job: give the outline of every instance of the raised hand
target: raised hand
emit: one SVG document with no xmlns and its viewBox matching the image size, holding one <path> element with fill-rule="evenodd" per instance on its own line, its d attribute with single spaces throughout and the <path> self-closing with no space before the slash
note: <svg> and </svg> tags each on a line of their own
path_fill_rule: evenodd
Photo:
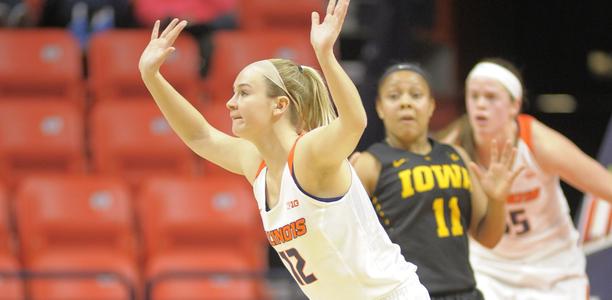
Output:
<svg viewBox="0 0 612 300">
<path fill-rule="evenodd" d="M 156 74 L 168 56 L 176 49 L 172 46 L 182 30 L 186 27 L 187 21 L 184 20 L 180 22 L 175 17 L 160 35 L 159 33 L 160 23 L 159 19 L 156 21 L 153 28 L 150 42 L 144 50 L 140 58 L 139 65 L 139 69 L 142 76 L 147 76 Z"/>
<path fill-rule="evenodd" d="M 497 142 L 493 139 L 491 149 L 492 147 L 491 157 L 489 167 L 486 171 L 484 170 L 473 162 L 470 163 L 470 168 L 473 172 L 479 181 L 483 190 L 489 199 L 497 201 L 505 201 L 508 195 L 513 182 L 519 173 L 523 171 L 524 166 L 521 166 L 512 172 L 512 167 L 517 149 L 512 145 L 511 141 L 507 141 L 500 156 L 498 152 Z"/>
<path fill-rule="evenodd" d="M 322 22 L 320 22 L 320 15 L 316 12 L 312 12 L 312 16 L 311 35 L 310 34 L 311 43 L 315 51 L 319 53 L 322 51 L 329 51 L 333 50 L 333 46 L 338 37 L 347 13 L 350 0 L 329 0 L 326 14 Z"/>
</svg>

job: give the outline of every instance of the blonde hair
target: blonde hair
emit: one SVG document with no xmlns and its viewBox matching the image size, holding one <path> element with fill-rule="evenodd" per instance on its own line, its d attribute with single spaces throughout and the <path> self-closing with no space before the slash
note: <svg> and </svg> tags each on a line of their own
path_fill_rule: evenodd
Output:
<svg viewBox="0 0 612 300">
<path fill-rule="evenodd" d="M 326 86 L 321 76 L 316 70 L 310 67 L 297 65 L 290 60 L 284 59 L 269 59 L 277 70 L 287 90 L 290 95 L 286 95 L 285 91 L 267 78 L 267 83 L 268 87 L 267 91 L 269 97 L 286 96 L 291 100 L 291 121 L 299 131 L 305 130 L 309 131 L 318 127 L 331 123 L 337 116 L 332 103 Z"/>
</svg>

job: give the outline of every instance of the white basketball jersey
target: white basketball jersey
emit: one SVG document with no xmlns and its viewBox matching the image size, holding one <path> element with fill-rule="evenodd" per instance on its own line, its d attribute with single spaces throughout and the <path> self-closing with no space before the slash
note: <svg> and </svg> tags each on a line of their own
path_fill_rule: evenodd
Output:
<svg viewBox="0 0 612 300">
<path fill-rule="evenodd" d="M 530 148 L 531 140 L 531 116 L 521 115 L 519 119 L 520 134 L 514 168 L 523 165 L 527 168 L 517 177 L 511 188 L 511 193 L 506 204 L 506 216 L 507 230 L 498 244 L 492 249 L 485 248 L 472 239 L 471 244 L 471 260 L 474 271 L 478 274 L 492 277 L 512 285 L 531 287 L 549 287 L 559 279 L 585 275 L 585 260 L 582 252 L 578 247 L 578 233 L 574 227 L 570 216 L 567 201 L 560 186 L 559 177 L 544 172 L 537 163 Z"/>
<path fill-rule="evenodd" d="M 263 169 L 252 184 L 268 239 L 304 293 L 311 299 L 378 299 L 389 294 L 408 280 L 416 279 L 416 266 L 405 261 L 398 246 L 392 243 L 378 220 L 373 207 L 365 190 L 351 165 L 352 181 L 348 192 L 340 198 L 333 201 L 318 200 L 301 190 L 294 180 L 290 170 L 290 164 L 286 164 L 282 176 L 278 203 L 267 212 L 266 207 L 266 192 L 265 181 L 267 168 Z"/>
</svg>

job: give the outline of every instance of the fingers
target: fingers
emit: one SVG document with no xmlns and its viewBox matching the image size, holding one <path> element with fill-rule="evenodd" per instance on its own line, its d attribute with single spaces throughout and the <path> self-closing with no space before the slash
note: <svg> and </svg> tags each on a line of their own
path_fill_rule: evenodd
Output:
<svg viewBox="0 0 612 300">
<path fill-rule="evenodd" d="M 341 27 L 347 14 L 349 4 L 350 0 L 341 0 L 341 1 L 336 7 L 334 13 L 334 15 L 338 17 L 338 20 L 340 20 L 340 27 Z"/>
<path fill-rule="evenodd" d="M 326 13 L 328 14 L 326 15 L 332 15 L 334 11 L 334 9 L 336 5 L 336 0 L 329 0 Z"/>
<path fill-rule="evenodd" d="M 494 138 L 491 143 L 491 152 L 490 161 L 491 163 L 495 163 L 499 161 L 499 156 L 497 142 Z"/>
<path fill-rule="evenodd" d="M 508 184 L 510 184 L 511 185 L 519 174 L 526 168 L 524 165 L 522 165 L 516 169 L 511 175 Z"/>
<path fill-rule="evenodd" d="M 159 37 L 162 38 L 166 37 L 169 34 L 179 21 L 179 19 L 178 18 L 174 18 L 170 23 L 164 30 Z"/>
<path fill-rule="evenodd" d="M 504 148 L 502 148 L 502 152 L 500 157 L 499 158 L 499 162 L 505 165 L 509 162 L 512 155 L 512 141 L 509 140 L 508 139 L 504 145 Z"/>
<path fill-rule="evenodd" d="M 312 12 L 311 17 L 312 23 L 311 27 L 320 24 L 320 17 L 318 13 L 319 12 Z"/>
<path fill-rule="evenodd" d="M 510 150 L 510 154 L 509 158 L 505 163 L 504 165 L 507 169 L 511 169 L 515 159 L 517 153 L 517 149 L 514 147 L 513 146 Z"/>
<path fill-rule="evenodd" d="M 156 20 L 154 24 L 154 25 L 151 36 L 151 40 L 153 40 L 157 38 L 159 33 L 160 21 L 158 20 Z"/>
<path fill-rule="evenodd" d="M 174 28 L 169 32 L 167 36 L 169 43 L 169 45 L 172 45 L 178 37 L 180 33 L 187 25 L 188 24 L 186 20 L 183 20 Z"/>
<path fill-rule="evenodd" d="M 173 47 L 167 47 L 169 48 L 165 49 L 160 58 L 160 59 L 162 62 L 166 60 L 171 53 L 175 51 L 175 48 Z"/>
</svg>

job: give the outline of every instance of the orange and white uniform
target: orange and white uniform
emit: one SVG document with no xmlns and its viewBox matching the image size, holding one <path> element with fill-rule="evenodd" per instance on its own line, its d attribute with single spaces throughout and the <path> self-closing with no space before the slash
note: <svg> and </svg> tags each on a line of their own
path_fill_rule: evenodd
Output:
<svg viewBox="0 0 612 300">
<path fill-rule="evenodd" d="M 253 184 L 253 188 L 268 239 L 304 293 L 311 299 L 429 299 L 427 291 L 420 283 L 416 274 L 416 266 L 406 261 L 402 255 L 399 246 L 392 243 L 379 222 L 365 190 L 351 165 L 352 182 L 349 189 L 344 196 L 332 199 L 321 199 L 310 195 L 301 189 L 293 174 L 293 146 L 282 175 L 278 204 L 270 209 L 266 210 L 266 189 L 265 182 L 267 167 L 262 167 Z"/>
<path fill-rule="evenodd" d="M 518 118 L 520 135 L 514 167 L 523 165 L 527 168 L 514 180 L 506 206 L 507 231 L 494 249 L 487 249 L 471 239 L 471 261 L 476 277 L 477 285 L 487 299 L 569 299 L 576 300 L 588 298 L 588 281 L 585 271 L 585 257 L 578 245 L 578 233 L 573 224 L 569 212 L 567 201 L 560 186 L 559 177 L 543 171 L 535 160 L 531 144 L 531 124 L 533 117 L 523 114 Z"/>
</svg>

